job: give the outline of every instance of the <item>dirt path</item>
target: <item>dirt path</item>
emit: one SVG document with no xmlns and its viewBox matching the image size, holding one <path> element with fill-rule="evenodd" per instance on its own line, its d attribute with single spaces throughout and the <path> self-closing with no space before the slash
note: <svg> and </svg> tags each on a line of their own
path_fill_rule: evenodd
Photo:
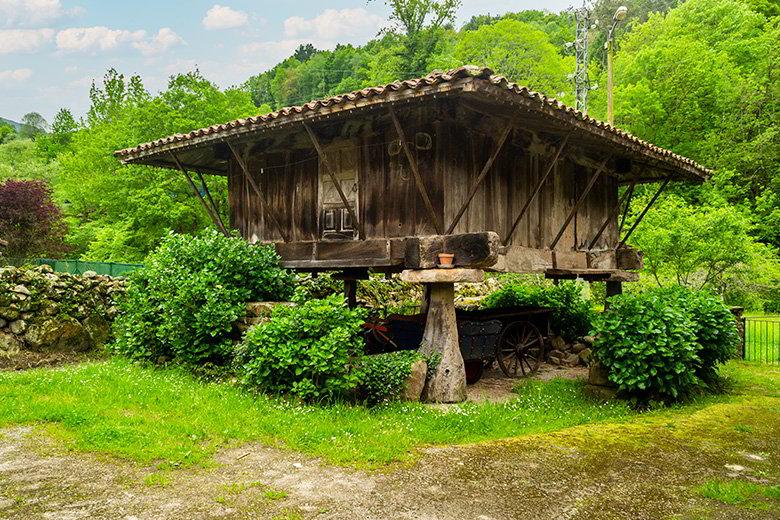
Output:
<svg viewBox="0 0 780 520">
<path fill-rule="evenodd" d="M 778 518 L 777 501 L 748 509 L 720 504 L 701 497 L 691 489 L 707 480 L 737 478 L 765 484 L 780 483 L 780 399 L 764 397 L 707 407 L 695 413 L 649 418 L 629 423 L 593 425 L 495 443 L 425 450 L 416 464 L 373 473 L 324 465 L 293 452 L 252 445 L 220 451 L 212 468 L 162 471 L 83 454 L 62 453 L 48 437 L 28 428 L 5 430 L 0 437 L 0 518 L 69 520 L 82 518 L 169 519 L 223 518 L 422 519 L 541 519 Z"/>
</svg>

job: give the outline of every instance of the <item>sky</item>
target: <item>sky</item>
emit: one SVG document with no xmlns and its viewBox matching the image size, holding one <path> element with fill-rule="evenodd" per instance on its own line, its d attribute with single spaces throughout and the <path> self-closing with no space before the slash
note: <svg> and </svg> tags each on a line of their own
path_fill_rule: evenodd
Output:
<svg viewBox="0 0 780 520">
<path fill-rule="evenodd" d="M 208 78 L 222 87 L 241 84 L 250 76 L 266 70 L 291 54 L 300 43 L 311 43 L 321 49 L 331 49 L 338 43 L 362 44 L 371 39 L 387 24 L 388 11 L 383 0 L 296 0 L 186 0 L 0 0 L 0 116 L 17 121 L 27 112 L 37 111 L 50 121 L 59 108 L 69 107 L 77 117 L 84 114 L 89 105 L 88 94 L 92 80 L 100 80 L 107 69 L 112 67 L 126 74 L 140 73 L 146 87 L 153 92 L 164 88 L 169 76 L 197 68 Z M 464 23 L 474 14 L 495 14 L 526 9 L 562 10 L 572 4 L 572 0 L 463 0 L 458 15 L 458 25 Z"/>
</svg>

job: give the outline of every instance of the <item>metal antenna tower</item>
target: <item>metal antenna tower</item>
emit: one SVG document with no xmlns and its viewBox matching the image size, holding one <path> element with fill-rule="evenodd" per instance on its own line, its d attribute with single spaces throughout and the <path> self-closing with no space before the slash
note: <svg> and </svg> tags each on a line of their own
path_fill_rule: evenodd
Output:
<svg viewBox="0 0 780 520">
<path fill-rule="evenodd" d="M 588 97 L 590 86 L 588 71 L 589 51 L 588 47 L 589 43 L 588 32 L 591 24 L 590 19 L 590 11 L 584 1 L 583 6 L 574 10 L 574 14 L 576 25 L 576 38 L 574 43 L 576 62 L 576 68 L 574 78 L 575 87 L 576 109 L 584 113 L 587 113 Z"/>
</svg>

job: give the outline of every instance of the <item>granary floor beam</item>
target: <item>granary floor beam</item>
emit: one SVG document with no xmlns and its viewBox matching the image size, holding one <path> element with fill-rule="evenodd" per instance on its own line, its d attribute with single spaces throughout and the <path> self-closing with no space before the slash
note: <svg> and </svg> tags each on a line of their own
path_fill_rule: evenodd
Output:
<svg viewBox="0 0 780 520">
<path fill-rule="evenodd" d="M 284 242 L 289 242 L 290 240 L 285 231 L 268 204 L 262 192 L 249 171 L 247 164 L 238 152 L 233 144 L 229 142 L 227 144 L 244 175 L 258 197 L 263 208 L 280 234 Z"/>
<path fill-rule="evenodd" d="M 531 204 L 538 195 L 547 179 L 557 163 L 570 137 L 571 132 L 564 137 L 547 169 L 537 183 L 533 191 L 524 204 L 510 229 L 504 238 L 502 244 L 507 245 L 520 222 L 530 207 Z"/>
<path fill-rule="evenodd" d="M 479 187 L 486 177 L 504 145 L 513 128 L 512 124 L 508 123 L 505 128 L 500 137 L 493 152 L 486 162 L 480 173 L 471 188 L 467 196 L 446 232 L 448 235 L 452 233 L 473 199 Z"/>
<path fill-rule="evenodd" d="M 437 234 L 441 235 L 443 227 L 434 209 L 427 190 L 419 171 L 415 157 L 413 156 L 406 140 L 406 136 L 402 126 L 392 105 L 388 105 L 388 110 L 398 135 L 400 142 L 411 168 L 419 192 L 422 197 Z"/>
<path fill-rule="evenodd" d="M 205 179 L 200 171 L 195 171 L 197 175 L 208 200 L 212 208 L 220 223 L 221 229 L 228 231 L 221 216 L 219 213 L 217 206 L 212 196 Z"/>
<path fill-rule="evenodd" d="M 667 177 L 640 214 L 637 219 L 620 242 L 618 249 L 624 246 L 632 234 L 641 222 L 647 213 L 655 203 L 672 178 L 671 177 Z"/>
<path fill-rule="evenodd" d="M 208 203 L 198 189 L 189 173 L 181 164 L 175 154 L 171 153 L 171 156 L 178 169 L 183 173 L 189 184 L 211 219 L 215 225 L 225 236 L 229 235 L 215 208 L 210 207 Z"/>
<path fill-rule="evenodd" d="M 620 212 L 625 203 L 626 208 L 630 202 L 636 182 L 634 178 L 626 191 L 616 204 L 600 227 L 597 233 L 588 245 L 588 249 L 593 249 L 596 244 L 608 226 L 610 222 L 616 218 Z"/>
<path fill-rule="evenodd" d="M 599 179 L 611 157 L 606 157 L 602 162 L 594 173 L 580 196 L 570 211 L 556 236 L 549 246 L 549 249 L 554 250 L 570 223 L 577 213 L 579 209 L 598 179 Z"/>
<path fill-rule="evenodd" d="M 356 228 L 361 239 L 365 239 L 365 234 L 362 223 L 358 219 L 344 192 L 332 166 L 317 137 L 313 130 L 308 123 L 304 122 L 303 124 L 314 146 L 325 169 L 334 184 L 336 189 Z"/>
</svg>

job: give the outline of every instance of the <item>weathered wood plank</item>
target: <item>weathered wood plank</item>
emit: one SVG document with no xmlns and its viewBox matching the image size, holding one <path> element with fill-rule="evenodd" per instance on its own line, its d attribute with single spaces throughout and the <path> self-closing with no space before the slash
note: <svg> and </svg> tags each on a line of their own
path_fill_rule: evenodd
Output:
<svg viewBox="0 0 780 520">
<path fill-rule="evenodd" d="M 498 258 L 500 244 L 498 234 L 491 232 L 483 232 L 452 235 L 439 235 L 424 237 L 411 237 L 406 240 L 405 265 L 411 269 L 428 269 L 437 267 L 438 263 L 437 255 L 444 252 L 454 254 L 453 264 L 457 267 L 467 267 L 472 268 L 489 267 L 495 264 Z"/>
</svg>

